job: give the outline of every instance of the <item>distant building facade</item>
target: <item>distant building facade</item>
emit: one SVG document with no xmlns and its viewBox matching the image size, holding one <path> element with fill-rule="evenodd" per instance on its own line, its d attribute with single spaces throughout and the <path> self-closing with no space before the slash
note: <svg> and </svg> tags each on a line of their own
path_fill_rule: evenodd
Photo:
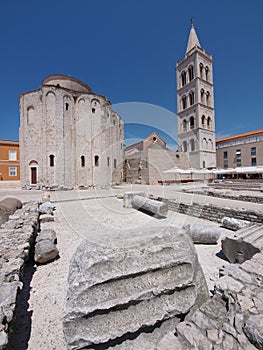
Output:
<svg viewBox="0 0 263 350">
<path fill-rule="evenodd" d="M 258 130 L 244 133 L 219 139 L 216 142 L 216 147 L 217 167 L 222 169 L 231 168 L 242 167 L 259 166 L 263 166 L 263 130 Z"/>
<path fill-rule="evenodd" d="M 189 161 L 192 168 L 200 169 L 203 168 L 211 169 L 216 167 L 215 129 L 214 100 L 213 69 L 212 56 L 202 49 L 195 30 L 194 26 L 192 25 L 189 36 L 188 43 L 185 55 L 176 63 L 177 89 L 177 102 L 178 124 L 178 136 L 179 150 L 185 152 L 189 158 Z"/>
<path fill-rule="evenodd" d="M 164 171 L 165 171 L 175 166 L 185 169 L 189 167 L 188 158 L 184 152 L 174 152 L 167 148 L 165 142 L 158 134 L 154 132 L 143 140 L 126 148 L 125 155 L 124 178 L 127 183 L 157 184 L 161 182 L 165 179 Z"/>
<path fill-rule="evenodd" d="M 20 129 L 19 133 L 21 161 L 21 182 L 22 188 L 34 187 L 41 188 L 73 188 L 105 185 L 122 181 L 123 171 L 122 167 L 124 152 L 123 148 L 124 136 L 124 124 L 120 116 L 112 110 L 110 101 L 105 97 L 94 93 L 88 85 L 76 79 L 63 75 L 53 75 L 46 78 L 39 89 L 20 94 Z"/>
<path fill-rule="evenodd" d="M 18 141 L 6 140 L 0 140 L 0 181 L 13 181 L 11 180 L 19 181 L 20 179 L 20 160 L 19 143 Z"/>
</svg>

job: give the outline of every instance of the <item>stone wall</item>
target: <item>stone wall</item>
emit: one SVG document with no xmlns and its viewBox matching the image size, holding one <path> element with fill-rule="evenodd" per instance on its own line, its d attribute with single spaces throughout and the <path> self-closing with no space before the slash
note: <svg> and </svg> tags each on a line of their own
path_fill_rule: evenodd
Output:
<svg viewBox="0 0 263 350">
<path fill-rule="evenodd" d="M 0 227 L 0 348 L 1 350 L 5 348 L 8 342 L 8 335 L 12 326 L 12 321 L 14 317 L 14 313 L 19 292 L 23 287 L 23 272 L 25 263 L 29 258 L 31 246 L 34 242 L 39 226 L 38 219 L 39 215 L 38 210 L 38 202 L 31 201 L 24 204 L 22 208 L 17 210 L 14 214 L 9 217 L 9 220 Z"/>
<path fill-rule="evenodd" d="M 262 212 L 254 211 L 241 208 L 240 209 L 236 209 L 225 207 L 218 206 L 210 204 L 207 205 L 205 204 L 194 203 L 190 204 L 180 203 L 175 200 L 168 200 L 163 198 L 162 201 L 166 201 L 168 205 L 168 209 L 174 211 L 184 214 L 201 218 L 208 220 L 217 222 L 221 222 L 222 218 L 226 216 L 242 220 L 246 220 L 255 223 L 263 223 L 263 216 Z"/>
<path fill-rule="evenodd" d="M 235 195 L 232 193 L 227 193 L 222 191 L 218 192 L 211 190 L 205 190 L 207 189 L 201 190 L 189 190 L 183 189 L 182 191 L 187 193 L 191 193 L 204 195 L 213 197 L 230 199 L 232 200 L 236 200 L 250 202 L 259 203 L 263 203 L 263 196 L 257 195 L 252 196 L 248 195 L 243 195 L 241 194 Z"/>
</svg>

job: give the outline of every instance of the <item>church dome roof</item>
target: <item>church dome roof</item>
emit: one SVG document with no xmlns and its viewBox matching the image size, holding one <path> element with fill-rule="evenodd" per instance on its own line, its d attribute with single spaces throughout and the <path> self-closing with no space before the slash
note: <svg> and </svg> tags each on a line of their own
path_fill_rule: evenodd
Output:
<svg viewBox="0 0 263 350">
<path fill-rule="evenodd" d="M 43 80 L 42 85 L 47 85 L 60 87 L 68 89 L 74 91 L 84 93 L 93 93 L 92 89 L 87 85 L 81 81 L 72 77 L 65 75 L 60 74 L 57 74 L 49 76 Z"/>
</svg>

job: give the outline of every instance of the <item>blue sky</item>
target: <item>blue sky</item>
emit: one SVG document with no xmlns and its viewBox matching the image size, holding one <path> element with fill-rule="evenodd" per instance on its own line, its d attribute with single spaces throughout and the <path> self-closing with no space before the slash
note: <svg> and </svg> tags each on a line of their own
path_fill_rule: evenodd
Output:
<svg viewBox="0 0 263 350">
<path fill-rule="evenodd" d="M 175 67 L 176 61 L 184 55 L 190 28 L 190 18 L 193 17 L 196 30 L 202 47 L 213 55 L 214 63 L 215 108 L 217 137 L 225 136 L 263 128 L 263 71 L 262 67 L 263 47 L 263 0 L 244 1 L 234 0 L 205 0 L 201 1 L 151 0 L 102 0 L 98 1 L 80 0 L 75 2 L 67 0 L 26 1 L 14 0 L 1 2 L 0 9 L 0 67 L 1 117 L 0 138 L 9 139 L 18 139 L 19 117 L 18 94 L 40 87 L 42 80 L 49 75 L 56 73 L 70 75 L 87 83 L 95 92 L 107 96 L 115 107 L 127 102 L 155 105 L 165 112 L 156 117 L 159 130 L 168 129 L 172 134 L 176 134 L 176 98 Z M 139 117 L 141 127 L 136 126 L 138 116 L 129 116 L 127 121 L 126 138 L 146 137 L 151 130 L 142 124 L 151 125 L 150 111 L 144 121 L 144 116 Z"/>
</svg>

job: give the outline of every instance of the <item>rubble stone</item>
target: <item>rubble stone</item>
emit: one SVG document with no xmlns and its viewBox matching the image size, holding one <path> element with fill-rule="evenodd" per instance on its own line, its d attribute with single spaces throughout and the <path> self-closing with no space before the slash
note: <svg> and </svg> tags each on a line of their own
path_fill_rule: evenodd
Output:
<svg viewBox="0 0 263 350">
<path fill-rule="evenodd" d="M 40 240 L 35 246 L 35 253 L 34 258 L 37 263 L 41 263 L 42 264 L 52 261 L 57 258 L 59 254 L 58 250 L 56 246 L 51 240 L 47 239 L 45 240 Z"/>
</svg>

